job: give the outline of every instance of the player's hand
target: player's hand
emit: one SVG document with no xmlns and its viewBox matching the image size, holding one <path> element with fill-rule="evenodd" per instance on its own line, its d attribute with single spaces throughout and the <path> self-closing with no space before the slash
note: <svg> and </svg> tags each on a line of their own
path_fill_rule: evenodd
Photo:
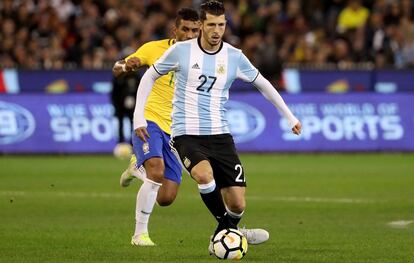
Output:
<svg viewBox="0 0 414 263">
<path fill-rule="evenodd" d="M 292 128 L 292 132 L 297 135 L 300 135 L 301 134 L 302 126 L 300 122 L 299 122 Z"/>
<path fill-rule="evenodd" d="M 146 128 L 147 127 L 140 127 L 135 130 L 136 135 L 144 142 L 147 142 L 147 138 L 149 138 L 150 137 Z"/>
<path fill-rule="evenodd" d="M 139 66 L 140 68 L 141 62 L 140 64 L 140 59 L 136 57 L 133 57 L 131 58 L 126 61 L 126 65 L 125 67 L 126 71 L 134 71 L 138 70 Z"/>
</svg>

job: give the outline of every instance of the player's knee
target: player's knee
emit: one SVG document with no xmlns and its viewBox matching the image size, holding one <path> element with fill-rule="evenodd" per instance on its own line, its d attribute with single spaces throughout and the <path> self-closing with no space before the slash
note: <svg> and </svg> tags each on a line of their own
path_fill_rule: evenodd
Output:
<svg viewBox="0 0 414 263">
<path fill-rule="evenodd" d="M 166 197 L 160 197 L 162 198 L 157 198 L 157 203 L 161 206 L 168 206 L 172 204 L 174 200 L 174 197 L 173 199 Z"/>
<path fill-rule="evenodd" d="M 191 175 L 198 184 L 207 184 L 211 182 L 214 178 L 213 175 L 213 171 L 210 166 L 210 164 L 204 165 L 206 164 L 197 164 L 191 171 Z"/>
<path fill-rule="evenodd" d="M 171 205 L 174 201 L 176 197 L 176 193 L 171 192 L 165 193 L 163 193 L 159 192 L 157 196 L 157 203 L 161 206 L 167 206 Z"/>
<path fill-rule="evenodd" d="M 199 184 L 207 184 L 211 182 L 214 178 L 213 179 L 213 175 L 212 171 L 200 171 L 198 172 L 192 172 L 192 176 L 196 181 Z"/>
<path fill-rule="evenodd" d="M 152 159 L 147 160 L 144 165 L 146 170 L 147 176 L 150 179 L 156 182 L 162 182 L 162 180 L 164 177 L 164 165 L 162 161 L 157 159 L 154 160 Z"/>
</svg>

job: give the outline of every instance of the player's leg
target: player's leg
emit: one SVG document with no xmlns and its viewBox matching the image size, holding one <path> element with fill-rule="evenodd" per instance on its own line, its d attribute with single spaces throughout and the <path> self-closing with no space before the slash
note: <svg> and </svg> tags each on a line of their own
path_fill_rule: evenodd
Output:
<svg viewBox="0 0 414 263">
<path fill-rule="evenodd" d="M 221 193 L 225 203 L 227 212 L 233 224 L 237 226 L 243 215 L 246 206 L 245 195 L 246 180 L 243 167 L 236 151 L 232 137 L 229 135 L 222 135 L 220 138 L 216 140 L 216 148 L 218 149 L 211 161 L 215 172 L 219 187 L 221 188 Z M 269 236 L 268 231 L 261 229 L 248 229 L 242 228 L 240 229 L 245 235 L 249 244 L 257 244 L 262 243 L 268 240 Z"/>
<path fill-rule="evenodd" d="M 164 177 L 162 182 L 162 186 L 160 188 L 158 192 L 157 199 L 157 203 L 161 206 L 167 206 L 173 203 L 177 195 L 179 187 L 181 183 L 182 175 L 182 169 L 181 165 L 175 155 L 172 151 L 169 143 L 170 139 L 169 135 L 164 132 L 163 140 L 164 144 L 163 151 L 163 157 L 165 166 Z"/>
<path fill-rule="evenodd" d="M 157 200 L 158 205 L 163 206 L 167 206 L 171 205 L 174 201 L 177 195 L 179 187 L 179 186 L 180 185 L 175 182 L 165 178 L 162 182 L 162 185 L 158 191 Z"/>
<path fill-rule="evenodd" d="M 144 246 L 150 246 L 154 244 L 149 237 L 148 232 L 148 225 L 149 219 L 156 201 L 158 191 L 162 183 L 164 171 L 164 162 L 162 158 L 162 150 L 163 146 L 162 137 L 162 132 L 156 124 L 152 122 L 148 122 L 148 126 L 147 129 L 150 135 L 150 136 L 145 143 L 142 141 L 134 134 L 133 138 L 134 152 L 137 157 L 137 166 L 144 165 L 147 176 L 140 188 L 137 195 L 136 208 L 136 222 L 134 234 L 131 242 L 135 245 Z"/>
<path fill-rule="evenodd" d="M 241 218 L 244 212 L 245 202 L 245 187 L 227 187 L 222 189 L 221 188 L 222 195 L 226 205 L 226 209 L 232 221 L 237 225 Z M 243 228 L 237 228 L 242 232 L 246 238 L 249 244 L 260 244 L 267 241 L 269 238 L 269 234 L 266 230 L 258 228 L 253 229 Z"/>
<path fill-rule="evenodd" d="M 226 210 L 230 217 L 232 222 L 237 226 L 241 219 L 245 209 L 246 204 L 245 199 L 245 187 L 236 186 L 232 186 L 230 187 L 223 188 L 222 187 L 221 192 L 224 202 L 226 206 Z"/>
<path fill-rule="evenodd" d="M 179 136 L 173 139 L 173 147 L 178 153 L 181 161 L 185 167 L 190 173 L 192 177 L 198 184 L 200 195 L 204 203 L 214 217 L 218 221 L 218 226 L 215 232 L 216 233 L 225 228 L 233 228 L 235 227 L 226 215 L 226 211 L 221 194 L 216 184 L 213 174 L 213 170 L 208 159 L 208 149 L 206 145 L 204 137 L 196 136 Z"/>
</svg>

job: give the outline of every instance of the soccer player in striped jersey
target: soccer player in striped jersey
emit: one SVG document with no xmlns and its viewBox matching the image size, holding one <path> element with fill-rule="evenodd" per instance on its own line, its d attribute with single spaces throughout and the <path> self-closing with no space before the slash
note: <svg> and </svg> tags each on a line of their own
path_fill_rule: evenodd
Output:
<svg viewBox="0 0 414 263">
<path fill-rule="evenodd" d="M 202 23 L 201 28 L 201 34 L 199 38 L 177 43 L 166 51 L 163 55 L 143 76 L 137 94 L 137 100 L 134 116 L 134 128 L 137 135 L 144 141 L 148 140 L 147 131 L 148 124 L 144 116 L 144 104 L 155 80 L 171 71 L 175 72 L 175 85 L 172 116 L 172 130 L 171 143 L 173 148 L 177 151 L 183 165 L 198 184 L 199 191 L 203 201 L 218 223 L 215 233 L 226 228 L 236 228 L 244 212 L 246 204 L 245 199 L 246 180 L 243 167 L 236 152 L 234 144 L 225 115 L 224 105 L 228 99 L 230 86 L 236 78 L 252 83 L 283 115 L 288 121 L 293 133 L 299 135 L 301 131 L 301 124 L 289 109 L 275 88 L 265 79 L 240 50 L 235 48 L 222 40 L 226 25 L 225 12 L 223 4 L 217 1 L 210 1 L 201 5 L 200 19 Z M 268 238 L 268 232 L 264 231 L 250 231 L 262 242 Z"/>
<path fill-rule="evenodd" d="M 175 200 L 181 181 L 182 168 L 179 162 L 171 150 L 169 143 L 171 131 L 171 116 L 174 81 L 174 72 L 170 72 L 155 82 L 151 93 L 145 106 L 145 118 L 148 122 L 148 133 L 151 137 L 145 142 L 139 139 L 133 131 L 132 137 L 134 154 L 126 171 L 121 175 L 120 182 L 121 186 L 128 186 L 134 177 L 138 177 L 144 181 L 137 195 L 136 208 L 136 222 L 135 231 L 131 241 L 131 245 L 144 246 L 151 246 L 155 245 L 148 235 L 148 222 L 156 200 L 160 206 L 168 206 Z M 200 26 L 197 11 L 187 8 L 183 8 L 178 11 L 175 23 L 175 39 L 167 39 L 149 42 L 140 47 L 137 51 L 126 58 L 115 63 L 112 74 L 117 77 L 123 74 L 134 71 L 143 66 L 150 66 L 171 46 L 177 41 L 182 41 L 198 37 Z"/>
</svg>

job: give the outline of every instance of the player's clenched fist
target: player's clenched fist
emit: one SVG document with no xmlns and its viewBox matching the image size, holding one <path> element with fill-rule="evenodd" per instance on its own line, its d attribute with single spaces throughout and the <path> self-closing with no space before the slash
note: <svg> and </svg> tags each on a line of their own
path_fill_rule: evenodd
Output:
<svg viewBox="0 0 414 263">
<path fill-rule="evenodd" d="M 126 65 L 125 67 L 126 71 L 134 71 L 138 70 L 138 67 L 139 69 L 141 62 L 140 64 L 140 59 L 136 57 L 132 57 L 126 61 Z"/>
<path fill-rule="evenodd" d="M 302 130 L 302 126 L 300 122 L 299 122 L 292 128 L 292 132 L 297 135 L 300 135 Z"/>
</svg>

